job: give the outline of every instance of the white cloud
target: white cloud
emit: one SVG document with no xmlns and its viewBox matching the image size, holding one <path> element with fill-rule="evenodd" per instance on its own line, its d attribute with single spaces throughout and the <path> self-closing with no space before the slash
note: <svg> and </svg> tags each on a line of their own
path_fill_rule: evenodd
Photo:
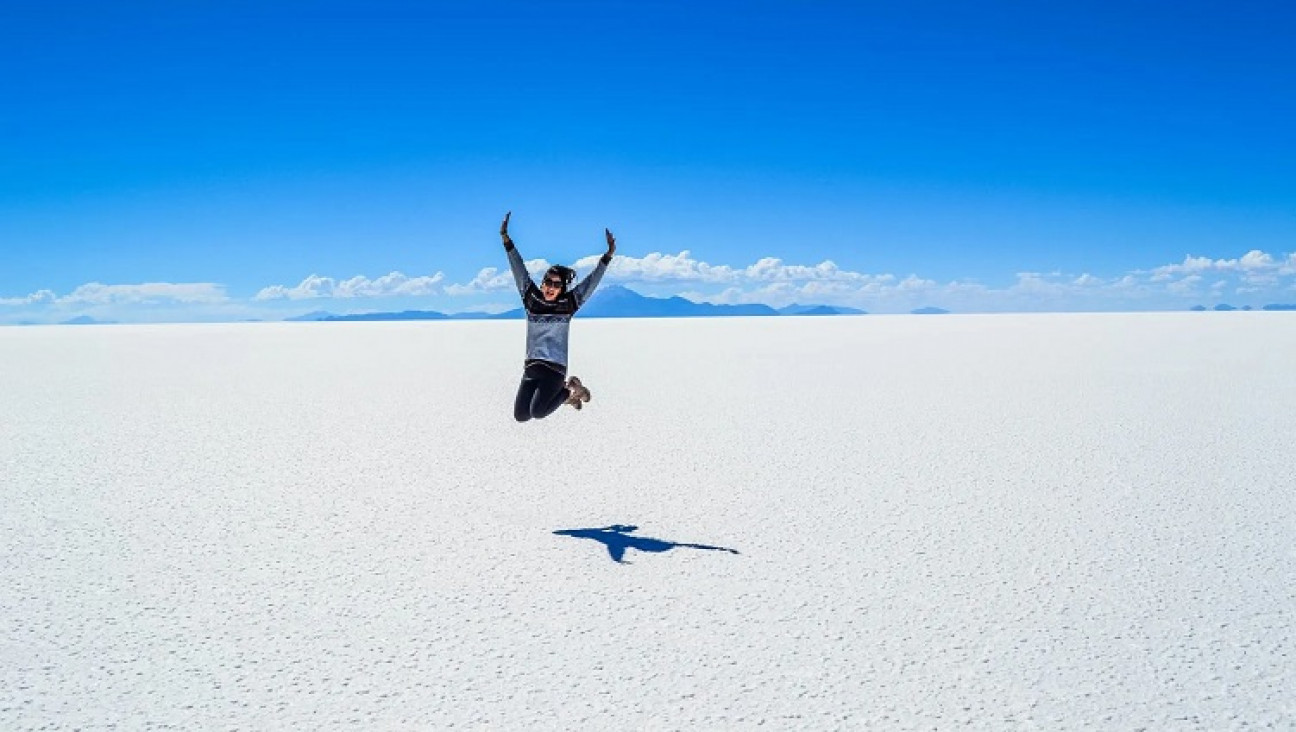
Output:
<svg viewBox="0 0 1296 732">
<path fill-rule="evenodd" d="M 777 258 L 764 258 L 744 270 L 744 274 L 747 279 L 769 281 L 814 281 L 819 280 L 861 282 L 873 279 L 867 275 L 841 270 L 833 261 L 827 260 L 815 266 L 787 265 Z"/>
<path fill-rule="evenodd" d="M 788 264 L 777 258 L 765 257 L 748 266 L 713 265 L 693 258 L 688 250 L 675 254 L 651 253 L 641 258 L 618 256 L 609 268 L 606 280 L 632 285 L 646 285 L 653 289 L 673 286 L 688 286 L 689 290 L 670 293 L 719 304 L 733 304 L 757 302 L 778 306 L 801 302 L 847 305 L 856 303 L 861 297 L 869 295 L 884 296 L 889 289 L 920 290 L 933 287 L 937 283 L 912 276 L 898 285 L 893 274 L 874 275 L 844 270 L 828 259 L 816 265 Z M 594 267 L 599 256 L 591 256 L 576 262 L 579 268 Z M 710 291 L 707 286 L 723 286 L 719 291 Z"/>
<path fill-rule="evenodd" d="M 1152 281 L 1163 281 L 1171 279 L 1176 275 L 1201 273 L 1206 271 L 1255 273 L 1266 272 L 1289 274 L 1289 269 L 1296 260 L 1296 255 L 1290 255 L 1286 263 L 1279 263 L 1268 253 L 1258 250 L 1250 250 L 1239 259 L 1221 259 L 1213 260 L 1208 257 L 1199 257 L 1187 256 L 1183 263 L 1159 267 L 1153 270 Z"/>
<path fill-rule="evenodd" d="M 1072 288 L 1069 283 L 1057 281 L 1057 274 L 1048 274 L 1027 272 L 1017 274 L 1017 282 L 1008 289 L 1010 293 L 1052 297 L 1070 292 Z"/>
<path fill-rule="evenodd" d="M 495 292 L 510 290 L 516 287 L 511 269 L 501 269 L 493 267 L 488 267 L 479 271 L 473 279 L 463 284 L 450 284 L 445 287 L 445 293 L 454 296 L 461 296 Z M 538 279 L 550 266 L 549 261 L 542 259 L 534 259 L 523 262 L 529 274 L 533 279 Z"/>
<path fill-rule="evenodd" d="M 1213 266 L 1214 262 L 1210 258 L 1186 256 L 1183 263 L 1174 265 L 1166 265 L 1153 270 L 1153 281 L 1164 281 L 1172 279 L 1175 275 L 1205 271 Z"/>
<path fill-rule="evenodd" d="M 641 258 L 617 256 L 609 267 L 607 277 L 609 281 L 662 284 L 673 283 L 688 283 L 734 285 L 762 285 L 780 282 L 792 283 L 831 282 L 849 283 L 859 287 L 883 285 L 895 281 L 893 274 L 873 275 L 844 270 L 828 259 L 816 265 L 785 264 L 781 259 L 769 257 L 760 259 L 748 266 L 713 265 L 693 258 L 689 250 L 677 254 L 651 253 Z M 584 269 L 594 267 L 601 255 L 594 255 L 579 260 L 575 266 Z"/>
<path fill-rule="evenodd" d="M 1190 275 L 1167 285 L 1166 289 L 1171 292 L 1177 294 L 1191 294 L 1197 291 L 1197 287 L 1203 280 L 1202 275 Z"/>
<path fill-rule="evenodd" d="M 138 304 L 147 305 L 179 303 L 188 304 L 207 304 L 224 302 L 228 299 L 223 286 L 211 283 L 155 283 L 108 285 L 95 282 L 82 285 L 69 294 L 55 300 L 58 304 L 80 305 Z"/>
<path fill-rule="evenodd" d="M 679 294 L 692 299 L 726 304 L 763 303 L 778 307 L 794 303 L 844 305 L 879 312 L 906 312 L 916 306 L 935 305 L 969 311 L 1008 311 L 1185 307 L 1192 298 L 1212 295 L 1209 285 L 1221 280 L 1258 299 L 1281 290 L 1296 271 L 1296 254 L 1280 259 L 1256 249 L 1232 260 L 1187 255 L 1182 262 L 1107 278 L 1090 273 L 1020 272 L 1013 283 L 1000 287 L 957 281 L 942 283 L 916 275 L 873 274 L 844 269 L 830 259 L 811 265 L 788 263 L 775 257 L 763 257 L 744 265 L 718 265 L 699 260 L 688 249 L 675 254 L 654 252 L 641 257 L 619 255 L 610 266 L 604 282 L 626 284 L 654 297 Z M 313 274 L 294 287 L 276 286 L 263 289 L 256 299 L 359 298 L 398 295 L 422 295 L 470 298 L 513 290 L 513 277 L 507 268 L 487 267 L 465 282 L 448 283 L 441 273 L 428 278 L 409 278 L 398 272 L 373 280 L 361 276 L 342 281 Z M 542 258 L 525 262 L 529 275 L 536 278 L 551 264 Z M 579 259 L 574 266 L 586 274 L 595 267 L 601 254 Z"/>
<path fill-rule="evenodd" d="M 448 295 L 459 296 L 500 291 L 512 286 L 513 282 L 511 272 L 492 267 L 482 269 L 472 280 L 464 284 L 451 284 L 445 287 Z"/>
<path fill-rule="evenodd" d="M 1242 257 L 1237 266 L 1241 269 L 1246 271 L 1275 269 L 1277 265 L 1274 259 L 1267 253 L 1257 250 L 1252 250 Z"/>
<path fill-rule="evenodd" d="M 1242 278 L 1245 283 L 1256 288 L 1259 292 L 1266 288 L 1277 285 L 1281 276 L 1274 271 L 1266 271 L 1258 273 L 1245 273 Z"/>
<path fill-rule="evenodd" d="M 724 283 L 736 281 L 739 275 L 733 268 L 724 265 L 714 266 L 692 258 L 688 250 L 675 254 L 651 253 L 641 258 L 626 256 L 617 256 L 609 266 L 608 275 L 609 280 L 629 282 L 691 282 Z M 593 268 L 602 255 L 593 255 L 578 260 L 575 266 L 579 269 Z"/>
<path fill-rule="evenodd" d="M 917 306 L 933 305 L 961 311 L 1106 310 L 1188 307 L 1231 292 L 1247 297 L 1238 305 L 1289 302 L 1296 285 L 1296 252 L 1277 256 L 1255 249 L 1233 259 L 1187 256 L 1181 262 L 1107 278 L 1089 273 L 1021 272 L 1012 283 L 993 287 L 974 282 L 939 282 L 916 275 L 874 274 L 847 270 L 830 260 L 811 265 L 789 263 L 774 257 L 755 258 L 749 265 L 716 265 L 697 259 L 687 249 L 676 254 L 655 252 L 641 257 L 617 256 L 604 282 L 627 284 L 650 296 L 682 295 L 691 299 L 730 304 L 763 303 L 778 307 L 794 303 L 851 306 L 874 312 L 905 312 Z M 449 283 L 442 272 L 414 278 L 397 271 L 375 278 L 357 276 L 342 280 L 313 274 L 295 285 L 272 285 L 259 290 L 251 300 L 230 300 L 223 285 L 200 283 L 84 284 L 63 297 L 47 289 L 17 297 L 0 298 L 0 307 L 90 310 L 126 320 L 131 308 L 140 308 L 135 317 L 154 318 L 160 313 L 205 313 L 214 318 L 243 306 L 240 317 L 263 316 L 275 312 L 252 308 L 254 303 L 330 298 L 351 300 L 396 297 L 461 298 L 459 308 L 480 309 L 474 302 L 492 294 L 511 293 L 515 284 L 508 268 L 487 267 L 465 282 Z M 537 278 L 551 264 L 542 258 L 525 262 L 529 275 Z M 580 259 L 575 266 L 585 274 L 595 266 L 601 254 Z M 456 304 L 442 301 L 432 306 L 454 312 Z"/>
<path fill-rule="evenodd" d="M 439 272 L 431 276 L 410 277 L 396 271 L 375 279 L 357 276 L 341 281 L 313 274 L 294 287 L 275 285 L 264 288 L 253 297 L 259 301 L 283 299 L 294 300 L 321 298 L 369 298 L 435 296 L 445 293 L 443 273 Z"/>
<path fill-rule="evenodd" d="M 1239 291 L 1259 298 L 1284 286 L 1282 279 L 1296 273 L 1296 254 L 1280 259 L 1254 249 L 1235 260 L 1187 256 L 1183 262 L 1106 278 L 1089 273 L 1021 272 L 1014 283 L 1001 288 L 956 281 L 943 284 L 913 274 L 900 280 L 893 274 L 869 274 L 842 269 L 829 259 L 817 265 L 788 264 L 776 258 L 762 258 L 747 266 L 716 266 L 693 258 L 687 250 L 675 255 L 653 253 L 642 258 L 618 257 L 608 273 L 608 281 L 645 286 L 650 294 L 681 294 L 688 298 L 727 304 L 760 302 L 778 307 L 796 302 L 854 306 L 866 309 L 905 311 L 916 305 L 937 304 L 968 310 L 1015 310 L 1163 308 L 1186 307 L 1186 298 L 1210 295 L 1205 276 L 1215 275 L 1228 286 L 1248 286 Z M 592 268 L 598 257 L 588 257 L 577 265 Z"/>
<path fill-rule="evenodd" d="M 938 287 L 938 283 L 932 280 L 923 279 L 914 275 L 910 275 L 900 282 L 896 287 L 902 291 L 917 292 L 925 292 L 933 290 Z"/>
<path fill-rule="evenodd" d="M 4 298 L 0 298 L 0 305 L 7 306 L 22 306 L 38 304 L 47 304 L 56 302 L 58 296 L 51 290 L 43 289 L 23 297 Z"/>
<path fill-rule="evenodd" d="M 1278 273 L 1282 275 L 1291 275 L 1296 274 L 1296 252 L 1288 254 L 1288 258 L 1278 267 Z"/>
<path fill-rule="evenodd" d="M 409 277 L 399 272 L 392 272 L 381 277 L 371 280 L 361 276 L 354 277 L 339 284 L 338 289 L 342 297 L 372 298 L 398 296 L 429 296 L 442 294 L 443 290 L 444 273 L 439 272 L 430 276 Z"/>
<path fill-rule="evenodd" d="M 297 300 L 330 296 L 336 283 L 333 279 L 312 274 L 295 287 L 290 288 L 282 285 L 273 285 L 262 289 L 253 298 L 258 301 L 282 299 Z"/>
</svg>

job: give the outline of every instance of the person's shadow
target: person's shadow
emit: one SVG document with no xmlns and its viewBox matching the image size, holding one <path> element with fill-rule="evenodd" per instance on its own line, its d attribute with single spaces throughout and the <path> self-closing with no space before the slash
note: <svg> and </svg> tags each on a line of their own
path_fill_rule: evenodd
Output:
<svg viewBox="0 0 1296 732">
<path fill-rule="evenodd" d="M 625 563 L 624 556 L 627 548 L 650 553 L 661 553 L 677 548 L 689 548 L 728 552 L 734 554 L 739 554 L 738 550 L 702 544 L 673 542 L 644 536 L 630 536 L 639 527 L 632 525 L 612 525 L 607 527 L 559 530 L 552 532 L 557 535 L 594 540 L 605 545 L 611 558 L 618 563 Z"/>
</svg>

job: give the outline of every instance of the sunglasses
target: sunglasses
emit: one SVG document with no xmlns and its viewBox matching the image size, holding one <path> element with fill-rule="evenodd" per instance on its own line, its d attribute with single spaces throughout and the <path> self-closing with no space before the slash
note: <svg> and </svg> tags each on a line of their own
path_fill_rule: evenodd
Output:
<svg viewBox="0 0 1296 732">
<path fill-rule="evenodd" d="M 546 286 L 560 289 L 564 286 L 564 282 L 562 280 L 546 279 L 543 282 L 543 286 Z"/>
</svg>

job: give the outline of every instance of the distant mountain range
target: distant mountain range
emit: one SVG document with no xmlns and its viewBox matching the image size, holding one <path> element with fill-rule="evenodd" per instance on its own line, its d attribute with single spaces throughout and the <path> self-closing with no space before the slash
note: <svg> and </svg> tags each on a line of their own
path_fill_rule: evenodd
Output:
<svg viewBox="0 0 1296 732">
<path fill-rule="evenodd" d="M 61 322 L 62 325 L 95 325 L 116 324 L 117 321 L 99 320 L 87 315 L 82 315 Z"/>
<path fill-rule="evenodd" d="M 862 315 L 867 311 L 852 308 L 823 305 L 791 305 L 778 309 L 761 304 L 721 305 L 695 302 L 679 296 L 660 298 L 645 296 L 621 285 L 610 285 L 599 289 L 580 312 L 582 317 L 618 318 L 760 316 L 777 316 L 784 315 L 807 316 Z M 291 321 L 402 321 L 425 320 L 487 320 L 520 319 L 525 316 L 522 307 L 501 313 L 470 312 L 451 314 L 434 311 L 409 310 L 398 312 L 376 312 L 359 314 L 339 315 L 323 311 L 317 311 L 285 319 Z M 924 307 L 910 311 L 916 315 L 941 315 L 951 312 L 940 307 Z M 1273 304 L 1262 306 L 1261 311 L 1296 310 L 1296 305 Z M 1213 307 L 1215 311 L 1250 310 L 1250 305 L 1239 308 L 1224 304 Z M 1192 310 L 1207 310 L 1205 306 L 1195 306 Z"/>
<path fill-rule="evenodd" d="M 762 304 L 722 305 L 695 302 L 681 297 L 659 298 L 645 296 L 623 286 L 611 285 L 600 289 L 580 311 L 581 317 L 689 317 L 797 315 L 803 316 L 854 315 L 866 314 L 864 310 L 823 305 L 792 305 L 777 309 Z M 292 321 L 381 321 L 517 319 L 524 317 L 523 308 L 495 314 L 475 312 L 449 314 L 433 311 L 380 312 L 348 315 L 339 315 L 318 311 L 286 319 Z"/>
<path fill-rule="evenodd" d="M 1253 309 L 1250 305 L 1238 307 L 1225 303 L 1221 303 L 1211 308 L 1201 305 L 1194 306 L 1191 310 L 1196 311 L 1202 311 L 1213 310 L 1219 312 L 1224 312 L 1240 310 L 1249 311 Z M 1258 309 L 1265 311 L 1296 311 L 1296 304 L 1267 304 Z"/>
</svg>

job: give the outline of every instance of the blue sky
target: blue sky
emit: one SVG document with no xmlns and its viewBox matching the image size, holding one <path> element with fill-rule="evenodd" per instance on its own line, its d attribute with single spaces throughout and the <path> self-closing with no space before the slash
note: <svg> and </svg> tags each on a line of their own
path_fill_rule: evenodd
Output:
<svg viewBox="0 0 1296 732">
<path fill-rule="evenodd" d="M 0 322 L 55 322 L 78 315 L 135 321 L 275 318 L 315 310 L 347 312 L 416 308 L 452 311 L 514 307 L 496 231 L 504 211 L 514 211 L 514 237 L 532 262 L 591 263 L 607 226 L 617 233 L 621 254 L 607 280 L 655 295 L 679 294 L 719 302 L 820 302 L 894 313 L 930 304 L 958 311 L 1178 309 L 1196 304 L 1296 302 L 1296 11 L 1282 3 L 1179 3 L 749 2 L 183 2 L 64 3 L 6 3 L 0 15 Z"/>
</svg>

